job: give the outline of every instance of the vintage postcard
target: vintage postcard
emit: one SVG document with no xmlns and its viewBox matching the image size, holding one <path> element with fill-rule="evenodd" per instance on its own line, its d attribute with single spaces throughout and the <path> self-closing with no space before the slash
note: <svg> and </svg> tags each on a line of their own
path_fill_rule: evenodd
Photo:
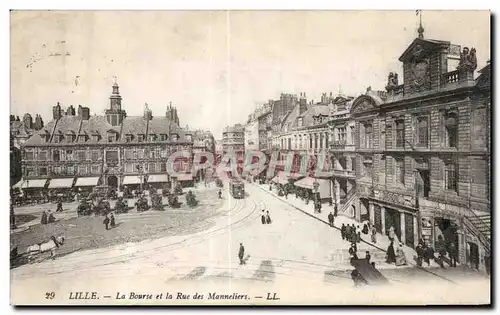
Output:
<svg viewBox="0 0 500 315">
<path fill-rule="evenodd" d="M 490 11 L 29 11 L 15 10 L 10 13 L 11 48 L 10 155 L 10 259 L 11 303 L 15 305 L 489 305 L 491 301 L 491 117 Z"/>
</svg>

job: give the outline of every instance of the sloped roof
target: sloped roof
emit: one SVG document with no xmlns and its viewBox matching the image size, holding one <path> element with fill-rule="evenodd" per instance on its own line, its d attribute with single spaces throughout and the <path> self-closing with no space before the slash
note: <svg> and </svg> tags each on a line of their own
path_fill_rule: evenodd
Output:
<svg viewBox="0 0 500 315">
<path fill-rule="evenodd" d="M 107 130 L 112 129 L 119 129 L 119 127 L 114 127 L 107 122 L 106 116 L 92 116 L 87 120 L 82 120 L 81 129 L 80 135 L 83 131 L 88 134 L 94 134 L 97 132 L 100 136 L 98 140 L 91 138 L 86 141 L 89 143 L 103 143 L 107 142 L 106 136 Z"/>
<path fill-rule="evenodd" d="M 56 122 L 55 132 L 60 132 L 64 134 L 65 134 L 69 131 L 72 131 L 76 133 L 80 130 L 81 117 L 77 116 L 63 116 Z"/>
</svg>

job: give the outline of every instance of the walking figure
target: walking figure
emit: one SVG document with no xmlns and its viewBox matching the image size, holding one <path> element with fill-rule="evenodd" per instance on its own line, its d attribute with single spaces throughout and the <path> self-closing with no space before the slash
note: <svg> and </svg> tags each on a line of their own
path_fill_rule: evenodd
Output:
<svg viewBox="0 0 500 315">
<path fill-rule="evenodd" d="M 56 221 L 54 216 L 53 213 L 52 214 L 50 210 L 49 210 L 48 214 L 49 212 L 48 219 L 48 223 L 52 223 Z"/>
<path fill-rule="evenodd" d="M 63 210 L 62 206 L 62 202 L 59 200 L 57 204 L 57 207 L 56 212 L 62 212 Z"/>
<path fill-rule="evenodd" d="M 372 243 L 376 244 L 377 242 L 376 236 L 377 232 L 376 228 L 374 225 L 371 230 L 371 239 Z"/>
<path fill-rule="evenodd" d="M 262 210 L 261 219 L 262 224 L 266 224 L 266 221 L 265 210 Z"/>
<path fill-rule="evenodd" d="M 219 199 L 222 199 L 222 193 L 221 189 L 219 189 L 218 194 Z"/>
<path fill-rule="evenodd" d="M 342 223 L 341 230 L 341 234 L 342 240 L 345 240 L 346 238 L 346 227 L 344 223 Z"/>
<path fill-rule="evenodd" d="M 331 227 L 333 227 L 334 223 L 334 216 L 331 211 L 328 216 L 328 220 Z"/>
<path fill-rule="evenodd" d="M 239 250 L 238 257 L 240 261 L 240 265 L 246 264 L 244 260 L 244 254 L 245 250 L 243 245 L 242 244 L 241 242 L 240 245 Z"/>
<path fill-rule="evenodd" d="M 267 211 L 266 218 L 266 222 L 267 224 L 271 224 L 272 221 L 271 220 L 269 213 L 269 211 Z"/>
<path fill-rule="evenodd" d="M 106 230 L 110 229 L 109 228 L 110 219 L 109 218 L 107 214 L 103 222 L 103 223 L 105 226 Z"/>
<path fill-rule="evenodd" d="M 111 213 L 110 216 L 110 224 L 113 229 L 116 225 L 115 221 L 115 217 L 113 213 Z"/>
<path fill-rule="evenodd" d="M 44 225 L 48 223 L 48 216 L 46 211 L 43 211 L 41 220 L 41 224 L 45 224 Z"/>
</svg>

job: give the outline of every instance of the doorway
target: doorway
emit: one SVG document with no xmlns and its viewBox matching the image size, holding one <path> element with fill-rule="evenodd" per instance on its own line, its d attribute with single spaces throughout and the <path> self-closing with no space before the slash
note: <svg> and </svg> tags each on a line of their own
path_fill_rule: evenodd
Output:
<svg viewBox="0 0 500 315">
<path fill-rule="evenodd" d="M 108 187 L 110 187 L 116 189 L 118 186 L 118 180 L 116 176 L 114 175 L 110 175 L 112 176 L 108 176 L 107 181 Z"/>
<path fill-rule="evenodd" d="M 416 178 L 417 182 L 417 187 L 418 196 L 423 197 L 427 197 L 429 196 L 430 186 L 430 179 L 429 170 L 427 169 L 418 169 Z"/>
<path fill-rule="evenodd" d="M 470 265 L 472 268 L 479 269 L 479 249 L 477 244 L 470 242 L 467 243 L 468 247 L 467 256 L 467 261 Z"/>
<path fill-rule="evenodd" d="M 442 235 L 447 248 L 451 242 L 455 243 L 455 246 L 458 250 L 459 246 L 457 228 L 456 224 L 452 220 L 441 218 L 435 218 L 435 240 L 437 240 L 439 235 Z"/>
<path fill-rule="evenodd" d="M 387 208 L 385 210 L 385 219 L 386 235 L 389 235 L 389 231 L 391 226 L 394 227 L 394 231 L 399 241 L 400 239 L 401 241 L 401 224 L 400 219 L 401 217 L 399 212 L 393 209 Z"/>
</svg>

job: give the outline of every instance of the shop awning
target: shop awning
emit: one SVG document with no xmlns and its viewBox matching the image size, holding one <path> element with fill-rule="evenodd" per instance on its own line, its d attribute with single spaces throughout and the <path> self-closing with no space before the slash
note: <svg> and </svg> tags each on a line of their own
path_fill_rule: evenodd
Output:
<svg viewBox="0 0 500 315">
<path fill-rule="evenodd" d="M 169 179 L 167 174 L 151 174 L 153 175 L 149 175 L 147 182 L 150 183 L 164 183 L 169 182 Z"/>
<path fill-rule="evenodd" d="M 36 179 L 32 180 L 25 180 L 22 184 L 21 188 L 23 189 L 30 188 L 44 188 L 46 184 L 47 180 L 48 179 Z"/>
<path fill-rule="evenodd" d="M 13 188 L 21 188 L 24 183 L 24 180 L 21 180 L 19 181 L 15 184 L 11 187 Z"/>
<path fill-rule="evenodd" d="M 75 186 L 76 187 L 95 186 L 97 186 L 99 179 L 99 177 L 79 177 L 81 178 L 77 178 L 77 180 Z"/>
<path fill-rule="evenodd" d="M 313 189 L 314 189 L 314 185 L 315 181 L 317 181 L 319 185 L 325 184 L 325 182 L 329 182 L 327 180 L 323 179 L 317 179 L 310 177 L 306 177 L 294 183 L 294 185 L 302 188 Z"/>
<path fill-rule="evenodd" d="M 62 188 L 70 188 L 74 185 L 73 184 L 74 179 L 72 178 L 53 178 L 55 179 L 51 179 L 48 187 L 49 189 Z"/>
<path fill-rule="evenodd" d="M 272 179 L 273 182 L 281 184 L 287 184 L 289 179 L 295 180 L 305 176 L 299 173 L 289 173 L 289 175 L 286 175 L 286 173 L 282 171 L 279 171 L 277 175 L 277 176 Z"/>
<path fill-rule="evenodd" d="M 193 180 L 193 177 L 191 173 L 187 174 L 179 174 L 181 175 L 177 176 L 177 180 L 180 181 L 189 181 Z"/>
<path fill-rule="evenodd" d="M 321 198 L 327 198 L 331 197 L 331 182 L 330 180 L 311 178 L 313 177 L 306 177 L 294 183 L 295 186 L 312 190 L 314 190 L 314 183 L 316 182 L 319 184 L 318 189 Z"/>
<path fill-rule="evenodd" d="M 123 181 L 123 185 L 134 184 L 140 184 L 141 182 L 139 176 L 125 176 Z"/>
</svg>

